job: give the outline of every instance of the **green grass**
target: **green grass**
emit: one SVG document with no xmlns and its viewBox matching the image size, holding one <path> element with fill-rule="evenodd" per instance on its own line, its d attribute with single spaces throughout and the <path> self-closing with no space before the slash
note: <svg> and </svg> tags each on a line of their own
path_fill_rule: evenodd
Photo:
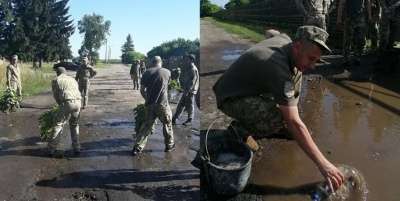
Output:
<svg viewBox="0 0 400 201">
<path fill-rule="evenodd" d="M 236 34 L 242 37 L 250 40 L 256 43 L 257 43 L 265 39 L 265 31 L 269 29 L 274 29 L 278 30 L 282 33 L 286 33 L 287 34 L 291 37 L 295 37 L 296 30 L 292 29 L 285 28 L 279 27 L 274 27 L 258 25 L 229 21 L 221 21 L 221 20 L 210 17 L 204 17 L 203 19 L 211 22 L 218 27 L 219 27 L 230 33 Z"/>
</svg>

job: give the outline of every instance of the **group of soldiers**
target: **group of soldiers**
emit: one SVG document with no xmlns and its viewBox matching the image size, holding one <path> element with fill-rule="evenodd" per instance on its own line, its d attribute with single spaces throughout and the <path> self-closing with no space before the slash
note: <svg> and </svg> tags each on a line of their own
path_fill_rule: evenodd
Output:
<svg viewBox="0 0 400 201">
<path fill-rule="evenodd" d="M 131 79 L 133 80 L 133 85 L 134 85 L 133 89 L 135 90 L 139 90 L 139 81 L 141 78 L 142 74 L 146 71 L 146 67 L 144 61 L 142 60 L 135 60 L 131 67 L 130 72 Z"/>
<path fill-rule="evenodd" d="M 400 0 L 339 0 L 338 13 L 336 24 L 339 29 L 343 29 L 343 58 L 344 56 L 343 66 L 350 66 L 352 60 L 354 65 L 361 65 L 360 57 L 364 50 L 366 42 L 367 30 L 369 30 L 371 42 L 371 50 L 378 50 L 377 64 L 381 61 L 383 56 L 387 50 L 392 50 L 396 39 L 400 32 Z M 335 0 L 296 0 L 296 4 L 300 12 L 304 17 L 304 25 L 314 25 L 327 31 L 327 21 L 329 18 L 329 14 L 335 9 L 336 5 Z M 342 13 L 345 6 L 345 11 L 344 20 L 342 20 Z M 352 49 L 354 50 L 352 59 L 350 57 L 350 53 Z M 351 44 L 353 40 L 355 44 Z M 378 37 L 379 39 L 379 47 L 378 44 Z"/>
<path fill-rule="evenodd" d="M 190 54 L 186 57 L 188 62 L 187 77 L 187 82 L 183 87 L 182 92 L 182 96 L 177 106 L 176 113 L 172 116 L 172 112 L 169 105 L 168 95 L 171 83 L 171 71 L 163 67 L 163 61 L 160 56 L 156 56 L 152 59 L 151 68 L 147 69 L 142 75 L 140 79 L 140 92 L 145 101 L 145 108 L 146 108 L 144 120 L 139 132 L 135 137 L 135 144 L 132 150 L 132 155 L 136 155 L 142 152 L 147 143 L 148 136 L 152 131 L 157 118 L 163 123 L 163 132 L 165 147 L 165 152 L 170 152 L 176 148 L 174 141 L 172 124 L 176 124 L 177 117 L 178 118 L 184 109 L 188 114 L 188 119 L 182 124 L 187 126 L 192 124 L 194 113 L 194 97 L 199 87 L 199 75 L 198 70 L 194 63 L 195 59 L 194 55 Z M 137 72 L 133 69 L 138 69 L 138 62 L 137 61 L 132 65 L 131 72 Z M 136 89 L 135 81 L 137 74 L 132 77 L 134 81 L 134 89 Z M 179 75 L 173 77 L 179 79 Z"/>
</svg>

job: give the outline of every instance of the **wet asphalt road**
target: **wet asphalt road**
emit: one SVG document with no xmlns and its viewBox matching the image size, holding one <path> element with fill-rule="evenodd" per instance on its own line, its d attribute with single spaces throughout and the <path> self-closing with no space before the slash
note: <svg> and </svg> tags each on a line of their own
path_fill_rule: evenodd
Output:
<svg viewBox="0 0 400 201">
<path fill-rule="evenodd" d="M 161 124 L 157 124 L 155 133 L 149 137 L 147 146 L 142 154 L 132 157 L 130 152 L 133 146 L 132 135 L 134 128 L 134 121 L 133 108 L 138 104 L 144 102 L 138 90 L 134 91 L 129 74 L 129 68 L 123 65 L 114 65 L 108 68 L 100 69 L 98 75 L 92 79 L 90 89 L 89 106 L 81 112 L 80 129 L 80 139 L 82 147 L 82 152 L 78 157 L 72 154 L 68 125 L 64 126 L 63 134 L 58 147 L 59 151 L 56 158 L 48 158 L 44 154 L 46 143 L 41 143 L 39 137 L 38 116 L 55 104 L 51 92 L 45 93 L 27 98 L 22 103 L 23 108 L 9 115 L 0 114 L 0 177 L 2 181 L 0 185 L 0 200 L 199 200 L 199 171 L 190 164 L 195 155 L 199 145 L 199 109 L 195 110 L 195 124 L 191 127 L 186 127 L 179 125 L 174 126 L 174 135 L 177 149 L 169 153 L 165 153 Z M 178 122 L 186 121 L 186 116 L 182 115 Z M 171 104 L 172 113 L 176 110 L 176 104 Z M 68 72 L 73 76 L 76 72 Z"/>
</svg>

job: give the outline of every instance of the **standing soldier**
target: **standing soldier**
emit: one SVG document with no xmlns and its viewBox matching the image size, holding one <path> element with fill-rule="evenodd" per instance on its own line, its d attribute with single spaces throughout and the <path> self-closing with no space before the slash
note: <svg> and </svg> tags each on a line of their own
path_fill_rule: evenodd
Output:
<svg viewBox="0 0 400 201">
<path fill-rule="evenodd" d="M 133 81 L 133 85 L 134 85 L 133 89 L 136 90 L 136 89 L 139 90 L 139 85 L 140 69 L 140 65 L 139 60 L 135 60 L 135 61 L 132 65 L 130 71 L 131 78 Z"/>
<path fill-rule="evenodd" d="M 299 10 L 304 17 L 304 25 L 311 25 L 319 27 L 325 30 L 326 30 L 326 23 L 325 16 L 327 12 L 325 8 L 327 4 L 326 2 L 330 0 L 295 0 L 296 4 Z"/>
<path fill-rule="evenodd" d="M 377 47 L 378 41 L 378 26 L 380 19 L 381 15 L 381 11 L 378 0 L 371 0 L 370 5 L 371 3 L 371 14 L 372 20 L 368 27 L 371 41 L 371 51 L 376 51 L 378 46 Z"/>
<path fill-rule="evenodd" d="M 144 121 L 135 140 L 135 145 L 132 151 L 132 155 L 137 155 L 138 153 L 142 153 L 142 151 L 146 145 L 148 136 L 151 132 L 156 119 L 157 117 L 163 124 L 163 130 L 164 142 L 166 147 L 164 152 L 169 152 L 175 149 L 175 145 L 174 140 L 171 119 L 172 113 L 168 101 L 168 85 L 170 81 L 171 77 L 170 71 L 168 69 L 162 68 L 162 62 L 161 57 L 155 56 L 152 62 L 153 67 L 145 71 L 141 80 L 140 92 L 142 96 L 145 100 L 145 106 L 146 108 Z"/>
<path fill-rule="evenodd" d="M 10 88 L 11 89 L 15 90 L 17 95 L 20 96 L 22 95 L 21 90 L 22 92 L 21 80 L 20 71 L 20 67 L 18 63 L 18 57 L 17 55 L 13 55 L 10 63 L 7 67 L 6 76 L 7 81 L 6 82 L 6 86 Z"/>
<path fill-rule="evenodd" d="M 380 27 L 379 31 L 380 33 L 378 62 L 380 61 L 385 53 L 385 50 L 388 50 L 393 49 L 396 37 L 400 34 L 400 0 L 379 0 L 379 5 L 381 6 L 382 10 L 382 17 L 380 23 Z"/>
<path fill-rule="evenodd" d="M 355 37 L 355 48 L 353 56 L 354 64 L 358 66 L 361 66 L 360 58 L 363 52 L 365 46 L 366 40 L 366 31 L 365 10 L 367 10 L 368 24 L 370 24 L 371 20 L 371 9 L 369 0 L 340 0 L 338 10 L 337 22 L 336 23 L 338 28 L 341 29 L 342 27 L 342 13 L 345 2 L 346 3 L 345 8 L 346 6 L 345 18 L 343 28 L 344 29 L 343 34 L 343 55 L 344 57 L 343 66 L 348 67 L 350 64 L 350 58 L 351 42 Z"/>
<path fill-rule="evenodd" d="M 190 61 L 190 66 L 187 72 L 188 72 L 187 79 L 188 79 L 186 84 L 184 87 L 182 96 L 177 106 L 176 112 L 172 118 L 172 123 L 175 124 L 177 119 L 184 109 L 186 110 L 188 114 L 188 118 L 186 122 L 183 123 L 183 125 L 188 126 L 192 124 L 192 122 L 194 115 L 194 97 L 196 94 L 199 87 L 199 75 L 198 70 L 194 63 L 195 59 L 195 55 L 191 54 L 190 53 L 187 57 L 189 63 Z"/>
<path fill-rule="evenodd" d="M 79 85 L 79 90 L 81 93 L 83 101 L 82 109 L 83 109 L 87 106 L 88 102 L 89 93 L 90 79 L 90 78 L 94 77 L 97 73 L 94 68 L 90 65 L 89 66 L 89 61 L 87 57 L 84 57 L 82 63 L 82 64 L 78 69 L 75 78 L 76 82 L 77 80 Z"/>
<path fill-rule="evenodd" d="M 52 88 L 54 99 L 58 103 L 59 107 L 55 116 L 52 130 L 48 144 L 48 155 L 53 156 L 57 145 L 60 139 L 64 125 L 69 117 L 69 123 L 72 145 L 75 154 L 80 154 L 79 132 L 79 127 L 78 123 L 80 115 L 81 101 L 81 95 L 79 89 L 78 83 L 70 76 L 66 75 L 66 71 L 64 67 L 60 67 L 56 69 L 57 76 L 52 82 Z"/>
<path fill-rule="evenodd" d="M 146 70 L 146 66 L 144 60 L 140 60 L 140 78 Z"/>
</svg>

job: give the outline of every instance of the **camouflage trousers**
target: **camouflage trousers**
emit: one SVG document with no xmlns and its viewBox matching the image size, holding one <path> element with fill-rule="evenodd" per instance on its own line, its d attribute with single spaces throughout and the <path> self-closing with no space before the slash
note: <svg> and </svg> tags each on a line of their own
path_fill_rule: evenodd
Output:
<svg viewBox="0 0 400 201">
<path fill-rule="evenodd" d="M 353 59 L 355 60 L 359 60 L 363 52 L 366 42 L 366 24 L 364 16 L 359 18 L 353 19 L 345 18 L 344 25 L 343 24 L 344 29 L 343 34 L 344 32 L 343 43 L 344 61 L 350 61 L 350 54 L 352 43 L 353 40 L 355 44 L 353 44 L 354 48 Z"/>
<path fill-rule="evenodd" d="M 131 79 L 133 80 L 134 89 L 139 89 L 139 85 L 140 87 L 139 82 L 139 74 L 133 74 L 135 75 L 131 75 Z"/>
<path fill-rule="evenodd" d="M 81 92 L 82 100 L 82 107 L 85 108 L 87 106 L 88 102 L 89 92 L 90 80 L 86 80 L 84 81 L 79 81 L 79 91 Z"/>
<path fill-rule="evenodd" d="M 194 114 L 194 98 L 195 94 L 191 93 L 184 93 L 181 98 L 177 106 L 177 107 L 176 111 L 174 115 L 174 118 L 178 118 L 183 111 L 184 110 L 186 110 L 188 114 L 188 118 L 192 118 L 193 120 Z"/>
<path fill-rule="evenodd" d="M 143 150 L 147 143 L 148 136 L 153 132 L 153 126 L 155 125 L 157 117 L 163 124 L 163 133 L 165 146 L 168 147 L 172 146 L 174 143 L 173 131 L 172 126 L 172 118 L 171 120 L 172 113 L 170 108 L 168 104 L 166 105 L 154 104 L 146 105 L 145 119 L 140 129 L 138 134 L 135 138 L 135 147 L 138 147 Z"/>
<path fill-rule="evenodd" d="M 373 20 L 369 26 L 368 27 L 369 39 L 370 37 L 371 43 L 371 48 L 372 50 L 376 50 L 378 46 L 377 47 L 378 43 L 378 23 L 376 19 L 373 19 Z"/>
<path fill-rule="evenodd" d="M 79 125 L 78 123 L 80 116 L 81 100 L 70 100 L 68 101 L 64 101 L 64 103 L 60 105 L 58 110 L 54 119 L 52 131 L 50 137 L 48 144 L 48 149 L 50 153 L 54 153 L 55 149 L 59 142 L 62 132 L 64 126 L 69 117 L 69 124 L 72 143 L 72 146 L 75 152 L 80 150 L 79 135 Z"/>
<path fill-rule="evenodd" d="M 22 89 L 21 82 L 15 81 L 10 81 L 9 85 L 11 89 L 13 89 L 19 97 L 20 96 L 22 95 Z"/>
<path fill-rule="evenodd" d="M 393 45 L 395 44 L 396 37 L 399 37 L 400 33 L 400 17 L 396 16 L 392 16 L 391 14 L 383 14 L 380 22 L 380 26 L 379 33 L 380 31 L 379 44 L 379 50 L 381 54 L 386 50 L 388 50 L 393 49 Z"/>
<path fill-rule="evenodd" d="M 311 16 L 311 17 L 306 20 L 304 20 L 304 25 L 311 25 L 316 26 L 322 29 L 326 30 L 327 26 L 326 28 L 326 19 L 325 15 L 320 14 L 320 15 Z"/>
<path fill-rule="evenodd" d="M 272 134 L 274 134 L 282 128 L 285 127 L 285 123 L 283 119 L 282 115 L 278 107 L 275 102 L 271 99 L 258 96 L 251 96 L 253 97 L 233 98 L 224 103 L 221 109 L 222 112 L 238 121 L 239 125 L 235 128 L 238 133 L 242 136 L 246 136 L 250 135 L 258 137 L 266 137 Z"/>
</svg>

